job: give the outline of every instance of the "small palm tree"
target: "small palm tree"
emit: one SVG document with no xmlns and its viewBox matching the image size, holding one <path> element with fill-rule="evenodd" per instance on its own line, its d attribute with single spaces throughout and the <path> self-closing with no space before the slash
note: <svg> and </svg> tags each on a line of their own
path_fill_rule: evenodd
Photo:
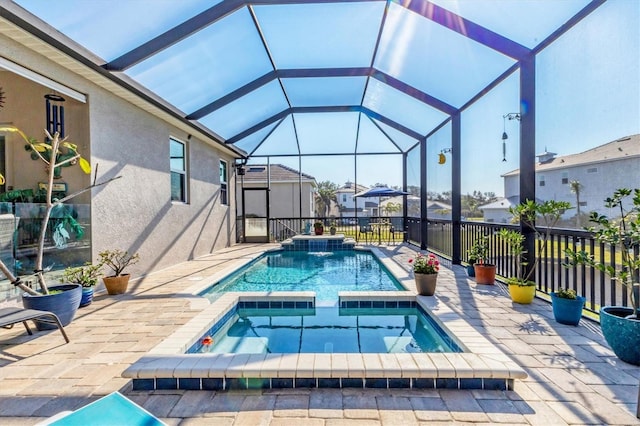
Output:
<svg viewBox="0 0 640 426">
<path fill-rule="evenodd" d="M 577 180 L 573 180 L 569 182 L 569 185 L 571 192 L 576 194 L 576 207 L 577 211 L 576 218 L 576 227 L 579 228 L 581 227 L 581 221 L 580 198 L 580 193 L 583 187 L 583 185 Z"/>
<path fill-rule="evenodd" d="M 328 217 L 331 207 L 331 202 L 337 202 L 336 192 L 338 188 L 338 185 L 332 182 L 328 181 L 321 181 L 318 185 L 316 196 L 317 209 L 320 216 Z"/>
</svg>

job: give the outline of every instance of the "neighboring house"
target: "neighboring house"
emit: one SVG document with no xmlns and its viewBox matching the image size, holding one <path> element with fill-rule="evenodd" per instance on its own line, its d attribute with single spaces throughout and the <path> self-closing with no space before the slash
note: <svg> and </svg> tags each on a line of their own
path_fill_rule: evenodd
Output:
<svg viewBox="0 0 640 426">
<path fill-rule="evenodd" d="M 280 164 L 262 165 L 245 165 L 245 175 L 240 177 L 237 181 L 238 209 L 238 216 L 242 215 L 242 188 L 269 188 L 270 218 L 282 218 L 313 217 L 315 209 L 315 194 L 317 183 L 314 177 Z M 256 191 L 245 191 L 245 201 L 247 205 L 247 214 L 261 212 L 265 210 L 264 198 L 253 196 Z"/>
<path fill-rule="evenodd" d="M 445 203 L 440 201 L 427 200 L 427 219 L 446 220 L 451 220 L 451 205 Z M 386 207 L 389 203 L 398 204 L 402 207 L 403 205 L 403 196 L 395 196 L 381 201 L 382 216 L 404 216 L 402 210 L 395 212 L 387 212 Z M 413 195 L 407 195 L 407 216 L 414 217 L 420 217 L 420 197 Z"/>
<path fill-rule="evenodd" d="M 427 200 L 427 219 L 446 220 L 451 220 L 452 206 L 443 202 L 439 201 Z"/>
<path fill-rule="evenodd" d="M 505 224 L 511 222 L 512 216 L 509 212 L 509 208 L 516 206 L 519 202 L 519 196 L 513 196 L 508 198 L 501 197 L 494 201 L 485 205 L 477 207 L 483 212 L 483 219 L 485 222 L 500 223 Z"/>
<path fill-rule="evenodd" d="M 565 212 L 563 219 L 571 218 L 577 214 L 576 201 L 576 194 L 571 191 L 570 182 L 574 180 L 580 182 L 580 212 L 584 214 L 594 211 L 603 214 L 616 216 L 617 212 L 610 211 L 604 205 L 604 199 L 611 196 L 614 190 L 620 188 L 638 188 L 640 184 L 640 135 L 636 134 L 618 139 L 608 143 L 580 153 L 557 157 L 555 153 L 547 152 L 538 155 L 538 162 L 535 167 L 536 179 L 536 198 L 540 200 L 549 200 L 566 201 L 575 207 Z M 503 175 L 504 180 L 505 196 L 513 204 L 514 200 L 518 200 L 519 190 L 519 170 L 514 170 Z M 507 212 L 499 213 L 499 201 L 480 207 L 485 213 L 485 222 L 492 218 L 497 222 L 505 215 L 510 217 Z M 506 201 L 504 209 L 509 209 Z"/>
<path fill-rule="evenodd" d="M 0 122 L 9 123 L 21 129 L 29 136 L 44 140 L 43 129 L 48 127 L 44 96 L 53 97 L 50 120 L 64 123 L 65 133 L 98 173 L 98 182 L 120 175 L 117 180 L 82 194 L 66 204 L 78 210 L 84 230 L 82 252 L 74 249 L 70 241 L 69 248 L 57 249 L 48 241 L 46 265 L 55 264 L 55 269 L 97 259 L 99 252 L 108 249 L 122 249 L 140 254 L 140 262 L 129 270 L 134 276 L 153 272 L 221 249 L 235 243 L 235 160 L 243 157 L 244 153 L 211 137 L 151 96 L 135 90 L 135 82 L 127 87 L 115 83 L 94 68 L 61 53 L 53 47 L 21 31 L 16 31 L 6 22 L 0 33 L 2 52 L 0 60 L 0 80 L 5 102 L 0 111 Z M 0 171 L 7 179 L 0 192 L 36 189 L 45 177 L 43 162 L 33 160 L 17 133 L 0 133 Z M 84 174 L 76 167 L 61 167 L 61 177 L 54 183 L 69 194 L 91 185 L 94 176 Z M 29 218 L 17 213 L 23 202 L 8 205 L 20 218 L 20 235 L 24 234 Z M 16 250 L 26 257 L 17 260 L 24 267 L 34 257 L 21 247 L 22 237 Z"/>
<path fill-rule="evenodd" d="M 354 194 L 367 190 L 368 187 L 356 184 L 352 182 L 346 182 L 344 185 L 336 190 L 336 198 L 340 215 L 341 216 L 352 217 L 357 215 L 361 217 L 370 216 L 376 216 L 376 214 L 378 207 L 377 199 L 362 197 L 358 197 L 354 198 Z"/>
</svg>

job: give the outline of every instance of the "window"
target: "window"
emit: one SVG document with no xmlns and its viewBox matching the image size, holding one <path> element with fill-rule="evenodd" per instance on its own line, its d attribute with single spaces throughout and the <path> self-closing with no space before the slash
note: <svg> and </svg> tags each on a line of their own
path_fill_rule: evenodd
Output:
<svg viewBox="0 0 640 426">
<path fill-rule="evenodd" d="M 347 199 L 347 195 L 345 194 L 343 194 L 342 199 L 343 203 L 346 203 Z"/>
<path fill-rule="evenodd" d="M 171 201 L 187 202 L 187 180 L 186 157 L 186 148 L 185 144 L 172 138 L 170 140 L 170 160 L 171 182 Z"/>
<path fill-rule="evenodd" d="M 544 185 L 545 187 L 545 177 L 542 175 L 540 175 L 539 178 L 539 186 L 543 187 Z"/>
<path fill-rule="evenodd" d="M 564 184 L 568 184 L 568 174 L 567 172 L 563 172 L 562 174 L 561 183 Z"/>
<path fill-rule="evenodd" d="M 223 205 L 228 205 L 228 191 L 227 166 L 227 162 L 223 160 L 220 160 L 219 170 L 220 176 L 220 203 Z"/>
<path fill-rule="evenodd" d="M 597 173 L 598 170 L 597 167 L 592 167 L 594 168 L 589 168 L 587 169 L 587 173 Z"/>
</svg>

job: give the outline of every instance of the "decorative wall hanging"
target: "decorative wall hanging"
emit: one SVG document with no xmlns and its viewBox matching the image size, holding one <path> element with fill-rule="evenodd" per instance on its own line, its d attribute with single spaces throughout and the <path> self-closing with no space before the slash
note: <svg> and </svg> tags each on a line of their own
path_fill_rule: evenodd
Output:
<svg viewBox="0 0 640 426">
<path fill-rule="evenodd" d="M 513 119 L 520 121 L 521 119 L 521 114 L 519 113 L 508 113 L 504 115 L 503 116 L 503 129 L 502 140 L 503 162 L 506 162 L 506 141 L 508 138 L 508 136 L 506 132 L 506 120 L 515 120 Z"/>
</svg>

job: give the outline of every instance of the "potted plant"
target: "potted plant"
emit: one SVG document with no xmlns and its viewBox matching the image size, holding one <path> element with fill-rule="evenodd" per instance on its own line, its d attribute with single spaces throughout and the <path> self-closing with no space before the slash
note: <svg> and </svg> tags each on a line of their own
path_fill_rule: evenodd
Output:
<svg viewBox="0 0 640 426">
<path fill-rule="evenodd" d="M 468 260 L 468 264 L 466 267 L 466 271 L 469 277 L 475 277 L 475 271 L 474 266 L 477 261 L 477 259 L 473 257 L 469 257 Z"/>
<path fill-rule="evenodd" d="M 437 282 L 437 278 L 440 267 L 437 257 L 431 253 L 425 255 L 418 253 L 415 258 L 409 260 L 409 262 L 413 267 L 416 289 L 419 295 L 432 296 L 435 292 Z"/>
<path fill-rule="evenodd" d="M 515 221 L 519 221 L 534 231 L 538 248 L 534 263 L 528 268 L 529 264 L 523 257 L 528 253 L 524 246 L 525 237 L 518 231 L 510 229 L 502 229 L 499 234 L 506 245 L 515 265 L 516 276 L 507 278 L 510 295 L 514 302 L 522 304 L 530 304 L 535 297 L 536 285 L 532 278 L 535 273 L 535 267 L 544 253 L 549 239 L 551 229 L 557 224 L 565 210 L 570 209 L 572 205 L 563 201 L 549 200 L 539 203 L 531 200 L 527 201 L 509 209 Z"/>
<path fill-rule="evenodd" d="M 45 205 L 39 233 L 38 243 L 36 247 L 36 254 L 34 275 L 39 285 L 39 291 L 32 289 L 23 282 L 20 277 L 16 277 L 8 267 L 0 260 L 0 269 L 11 283 L 23 291 L 22 301 L 25 308 L 49 311 L 57 315 L 62 325 L 66 326 L 71 322 L 79 306 L 82 294 L 82 286 L 78 284 L 65 284 L 49 287 L 46 282 L 44 273 L 43 262 L 47 229 L 52 210 L 80 194 L 119 178 L 119 176 L 100 183 L 95 183 L 81 190 L 60 198 L 53 198 L 53 184 L 56 173 L 64 166 L 77 164 L 87 174 L 91 174 L 91 167 L 88 161 L 81 156 L 76 145 L 61 139 L 57 132 L 52 135 L 45 130 L 48 142 L 40 142 L 33 138 L 27 137 L 24 132 L 12 125 L 1 125 L 0 132 L 17 133 L 26 143 L 25 147 L 35 159 L 39 159 L 44 163 L 47 174 L 46 188 L 43 195 Z M 56 326 L 36 321 L 37 330 L 56 328 Z"/>
<path fill-rule="evenodd" d="M 517 231 L 509 229 L 501 229 L 499 235 L 506 244 L 507 249 L 507 253 L 512 259 L 515 265 L 516 276 L 507 278 L 507 282 L 510 295 L 514 302 L 522 304 L 528 304 L 532 302 L 535 296 L 536 290 L 536 283 L 529 279 L 532 269 L 526 276 L 523 276 L 523 269 L 525 265 L 523 261 L 523 257 L 526 252 L 524 248 L 524 235 Z"/>
<path fill-rule="evenodd" d="M 80 284 L 82 287 L 82 295 L 79 307 L 82 307 L 90 305 L 92 301 L 94 292 L 94 287 L 98 282 L 102 265 L 95 265 L 88 261 L 85 265 L 74 267 L 69 267 L 65 269 L 61 278 L 60 281 L 69 283 Z"/>
<path fill-rule="evenodd" d="M 582 316 L 582 312 L 586 301 L 586 297 L 578 296 L 575 290 L 571 289 L 561 289 L 556 292 L 551 292 L 552 307 L 555 321 L 563 324 L 577 326 Z"/>
<path fill-rule="evenodd" d="M 474 258 L 475 262 L 473 266 L 474 270 L 474 274 L 477 284 L 485 284 L 489 285 L 494 284 L 496 273 L 496 265 L 487 262 L 489 254 L 489 236 L 485 235 L 477 239 L 471 248 L 470 257 Z"/>
<path fill-rule="evenodd" d="M 323 235 L 324 225 L 321 221 L 320 221 L 319 220 L 314 223 L 314 229 L 315 235 Z"/>
<path fill-rule="evenodd" d="M 620 257 L 620 261 L 602 262 L 596 260 L 594 256 L 582 250 L 578 251 L 566 249 L 565 253 L 569 260 L 568 265 L 582 264 L 587 265 L 605 273 L 622 286 L 626 288 L 631 307 L 621 306 L 605 306 L 600 308 L 600 321 L 603 334 L 606 340 L 618 358 L 626 362 L 636 365 L 640 365 L 640 325 L 639 294 L 640 284 L 637 280 L 640 273 L 640 189 L 633 190 L 622 188 L 614 191 L 613 196 L 605 199 L 605 207 L 618 210 L 620 217 L 615 219 L 593 212 L 589 215 L 589 220 L 597 225 L 587 228 L 598 242 L 605 245 L 614 247 Z M 628 197 L 632 197 L 632 203 L 630 209 L 625 209 L 623 204 Z"/>
<path fill-rule="evenodd" d="M 336 222 L 334 221 L 332 221 L 330 225 L 330 233 L 331 235 L 335 235 L 337 231 Z"/>
<path fill-rule="evenodd" d="M 113 295 L 125 293 L 127 289 L 130 276 L 130 274 L 125 274 L 124 271 L 128 266 L 135 264 L 139 261 L 139 253 L 130 254 L 126 251 L 118 249 L 112 250 L 105 250 L 99 253 L 100 264 L 107 267 L 112 271 L 111 275 L 103 277 L 103 281 L 107 290 L 108 294 Z"/>
</svg>

